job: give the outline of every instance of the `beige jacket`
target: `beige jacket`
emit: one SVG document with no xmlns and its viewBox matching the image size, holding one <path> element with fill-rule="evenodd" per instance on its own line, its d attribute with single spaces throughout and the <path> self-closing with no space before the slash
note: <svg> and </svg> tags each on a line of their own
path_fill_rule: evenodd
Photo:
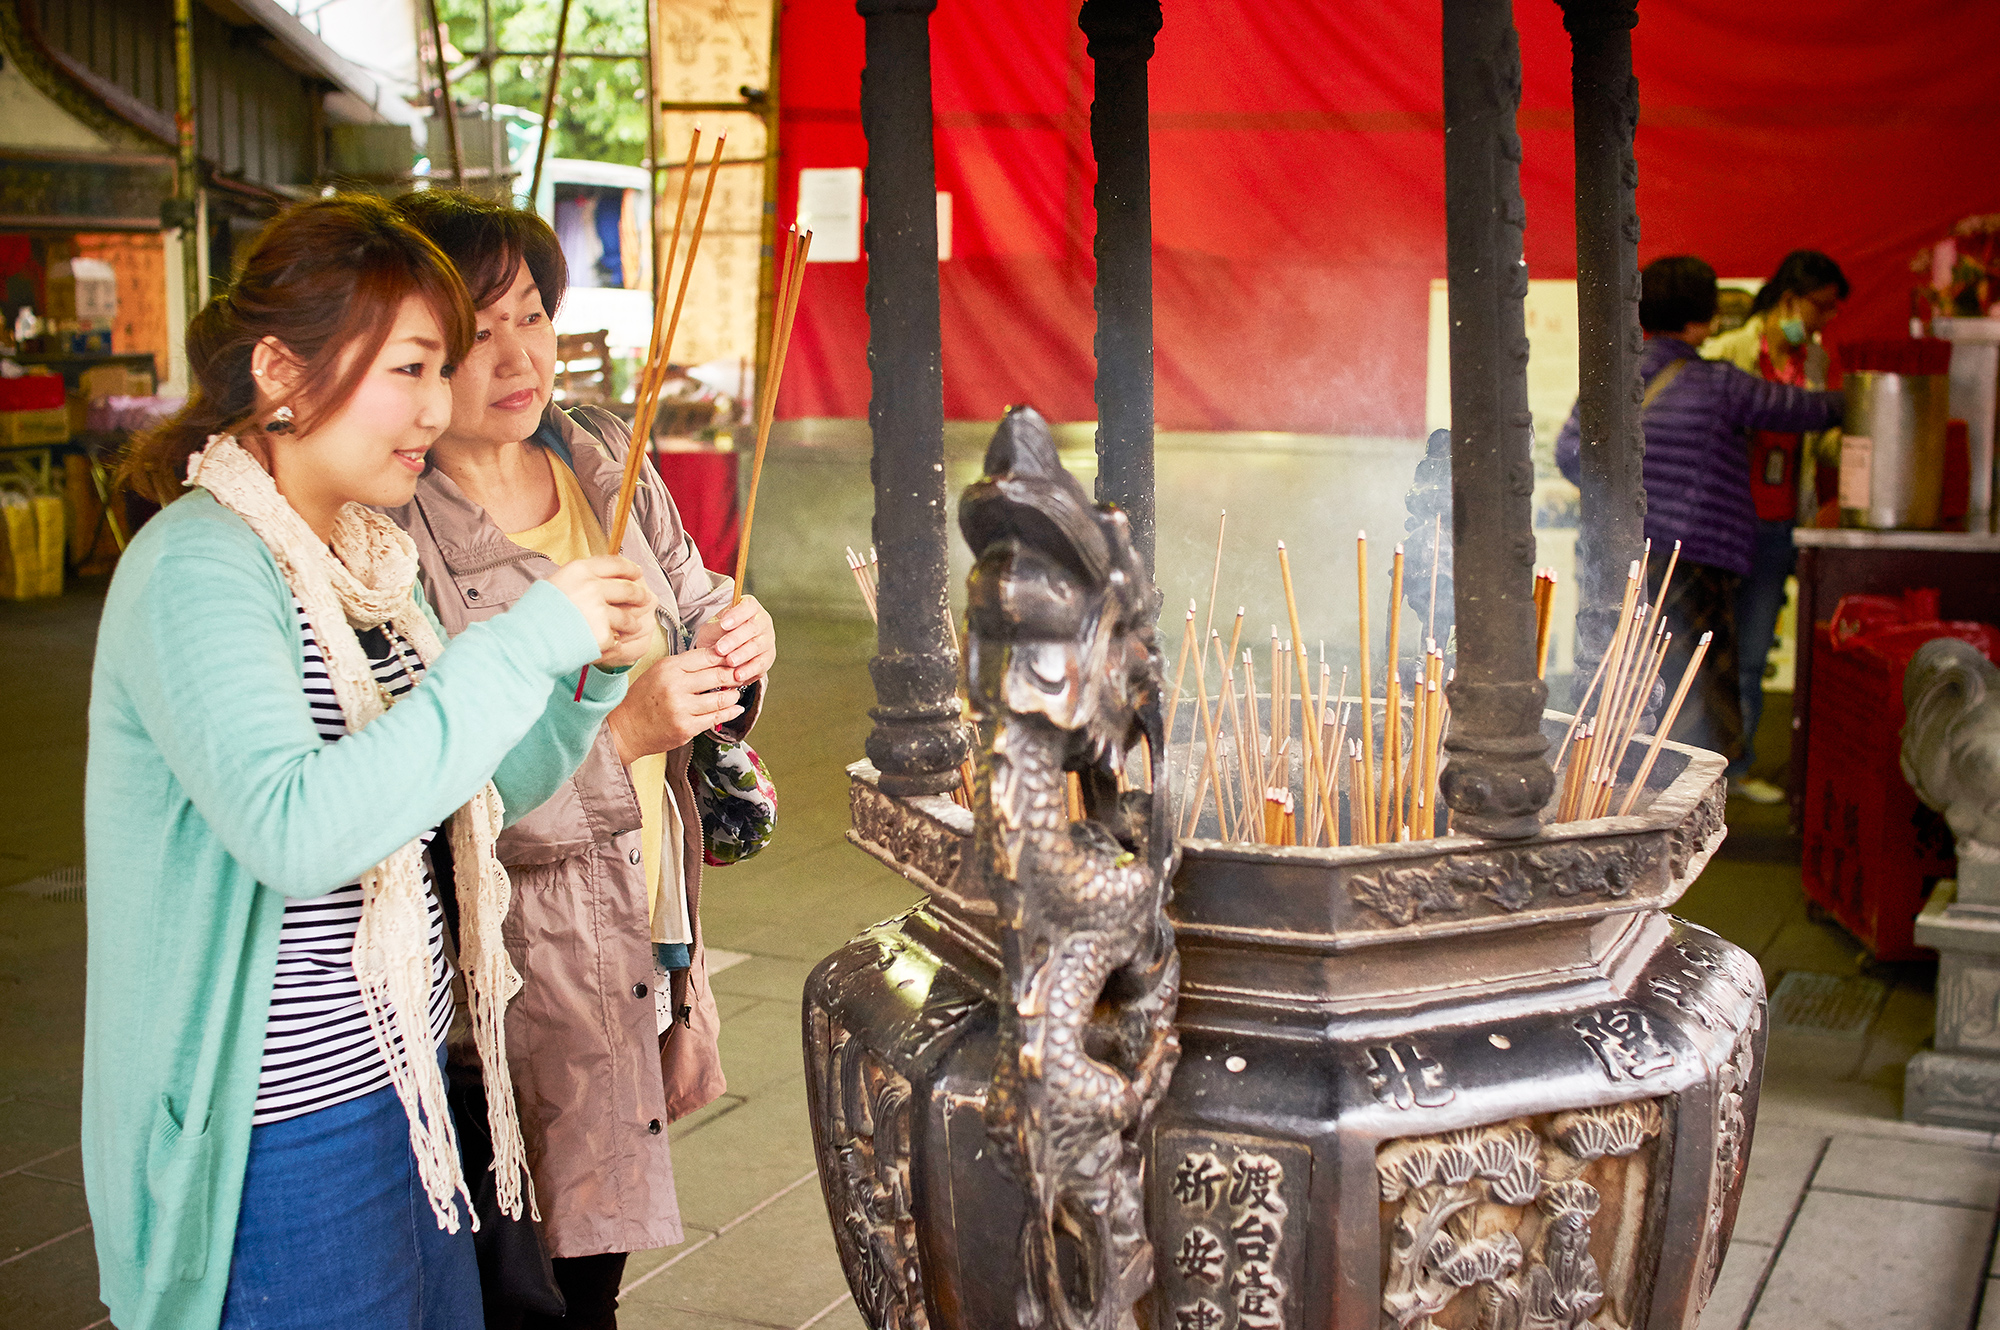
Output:
<svg viewBox="0 0 2000 1330">
<path fill-rule="evenodd" d="M 496 850 L 512 876 L 514 895 L 503 938 L 525 984 L 507 1011 L 509 1058 L 546 1240 L 554 1257 L 648 1250 L 682 1241 L 666 1125 L 715 1099 L 726 1088 L 716 1047 L 719 1022 L 707 981 L 698 909 L 703 855 L 700 821 L 688 775 L 690 745 L 669 754 L 666 779 L 684 828 L 683 858 L 694 938 L 692 963 L 671 994 L 674 1024 L 659 1036 L 637 795 L 606 726 L 574 775 L 555 796 L 504 831 Z M 390 514 L 415 540 L 425 590 L 448 635 L 503 611 L 556 565 L 513 543 L 447 476 L 432 467 L 421 480 L 412 503 Z M 692 628 L 731 603 L 733 581 L 707 572 L 655 470 L 646 467 L 620 553 L 640 567 L 659 602 L 669 642 L 677 648 L 676 626 Z M 607 531 L 629 436 L 627 426 L 605 411 L 581 408 L 597 438 L 558 411 L 549 414 L 569 446 L 575 477 Z M 729 731 L 747 733 L 761 699 L 761 686 Z"/>
</svg>

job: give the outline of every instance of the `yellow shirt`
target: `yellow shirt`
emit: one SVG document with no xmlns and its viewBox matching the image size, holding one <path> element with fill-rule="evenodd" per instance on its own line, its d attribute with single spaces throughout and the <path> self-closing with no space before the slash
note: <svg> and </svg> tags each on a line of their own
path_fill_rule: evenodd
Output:
<svg viewBox="0 0 2000 1330">
<path fill-rule="evenodd" d="M 642 814 L 641 847 L 648 893 L 652 940 L 656 942 L 692 942 L 682 881 L 682 829 L 678 811 L 666 790 L 666 753 L 642 755 L 628 767 Z M 607 543 L 599 523 L 570 468 L 551 456 L 548 461 L 559 495 L 556 515 L 536 527 L 507 535 L 516 544 L 545 556 L 559 565 L 603 552 Z M 631 671 L 632 682 L 667 655 L 668 642 L 656 620 L 650 645 Z M 660 902 L 660 886 L 663 879 L 676 883 L 676 889 L 664 910 Z"/>
</svg>

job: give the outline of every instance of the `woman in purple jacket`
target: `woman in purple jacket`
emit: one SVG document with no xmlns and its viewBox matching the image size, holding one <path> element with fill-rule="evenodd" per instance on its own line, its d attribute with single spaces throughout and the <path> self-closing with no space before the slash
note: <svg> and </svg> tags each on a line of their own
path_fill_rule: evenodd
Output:
<svg viewBox="0 0 2000 1330">
<path fill-rule="evenodd" d="M 1647 579 L 1657 587 L 1676 542 L 1682 547 L 1665 609 L 1673 642 L 1660 677 L 1677 680 L 1703 631 L 1714 634 L 1699 679 L 1687 698 L 1672 737 L 1735 758 L 1744 740 L 1733 617 L 1737 585 L 1750 570 L 1756 530 L 1746 430 L 1799 432 L 1824 430 L 1840 422 L 1845 404 L 1842 393 L 1812 391 L 1762 379 L 1727 363 L 1701 360 L 1697 347 L 1710 335 L 1717 307 L 1717 276 L 1709 264 L 1691 255 L 1659 258 L 1643 269 L 1640 320 L 1648 340 L 1640 366 L 1648 397 L 1642 416 L 1644 439 L 1645 534 L 1652 544 Z M 1557 465 L 1572 482 L 1578 482 L 1581 440 L 1578 413 L 1574 408 L 1556 443 Z"/>
</svg>

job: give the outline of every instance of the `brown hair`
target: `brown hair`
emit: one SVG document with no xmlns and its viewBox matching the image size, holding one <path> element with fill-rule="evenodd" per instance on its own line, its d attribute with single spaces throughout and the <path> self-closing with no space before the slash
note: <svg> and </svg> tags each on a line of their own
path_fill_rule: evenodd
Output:
<svg viewBox="0 0 2000 1330">
<path fill-rule="evenodd" d="M 228 291 L 212 300 L 189 321 L 185 343 L 193 382 L 187 404 L 165 423 L 134 441 L 122 462 L 120 478 L 142 495 L 164 505 L 182 492 L 186 460 L 214 434 L 236 432 L 256 402 L 250 363 L 253 349 L 266 337 L 275 338 L 303 363 L 302 388 L 290 398 L 301 434 L 345 405 L 384 343 L 403 299 L 414 294 L 429 302 L 444 332 L 447 364 L 461 360 L 471 347 L 475 326 L 473 307 L 456 272 L 440 251 L 382 200 L 369 195 L 341 195 L 298 204 L 279 215 L 255 238 Z"/>
<path fill-rule="evenodd" d="M 395 210 L 436 244 L 456 266 L 471 294 L 475 310 L 483 309 L 504 296 L 514 282 L 517 268 L 525 263 L 539 291 L 545 311 L 552 319 L 563 298 L 567 284 L 567 262 L 552 227 L 539 214 L 458 191 L 429 189 L 400 196 L 394 203 Z"/>
</svg>

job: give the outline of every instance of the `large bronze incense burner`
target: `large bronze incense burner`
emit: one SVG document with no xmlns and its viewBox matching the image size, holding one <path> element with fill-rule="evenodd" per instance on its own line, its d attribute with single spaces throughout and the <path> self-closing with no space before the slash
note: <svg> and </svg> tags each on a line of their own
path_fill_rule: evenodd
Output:
<svg viewBox="0 0 2000 1330">
<path fill-rule="evenodd" d="M 1632 815 L 1579 822 L 1509 841 L 1459 836 L 1391 846 L 1301 849 L 1183 841 L 1178 860 L 1153 837 L 1153 796 L 1117 786 L 1126 747 L 1155 732 L 1152 632 L 1078 571 L 1069 533 L 1025 507 L 1005 526 L 980 502 L 1019 479 L 1001 474 L 967 494 L 968 528 L 987 538 L 975 576 L 966 660 L 983 750 L 972 811 L 945 797 L 893 797 L 865 762 L 850 769 L 854 843 L 926 890 L 926 903 L 865 933 L 819 966 L 806 987 L 809 1090 L 828 1208 L 857 1298 L 874 1326 L 1108 1326 L 1134 1301 L 1175 1330 L 1383 1325 L 1515 1328 L 1689 1325 L 1713 1282 L 1733 1218 L 1754 1112 L 1762 1042 L 1762 977 L 1740 949 L 1664 914 L 1722 840 L 1722 758 L 1669 744 Z M 1085 774 L 1086 817 L 1072 822 L 1062 789 L 1064 767 Z M 1172 873 L 1171 940 L 1159 931 L 1156 882 Z M 1019 416 L 1005 425 L 988 461 L 1019 453 Z"/>
<path fill-rule="evenodd" d="M 1170 793 L 1191 768 L 1193 708 L 1166 734 L 1153 583 L 1145 64 L 1161 15 L 1155 0 L 1088 0 L 1079 16 L 1098 67 L 1100 504 L 1063 470 L 1038 416 L 1010 412 L 958 514 L 974 558 L 961 671 L 948 624 L 927 26 L 932 0 L 857 0 L 867 24 L 868 231 L 877 545 L 883 550 L 875 733 L 850 774 L 853 843 L 925 891 L 922 904 L 865 932 L 814 969 L 803 998 L 809 1102 L 828 1213 L 855 1300 L 876 1330 L 1113 1330 L 1132 1317 L 1149 1330 L 1624 1330 L 1694 1326 L 1725 1253 L 1750 1144 L 1763 1050 L 1763 980 L 1745 952 L 1666 913 L 1722 841 L 1723 758 L 1669 743 L 1611 762 L 1630 813 L 1557 822 L 1549 752 L 1570 719 L 1548 711 L 1535 648 L 1518 139 L 1520 68 L 1508 0 L 1445 0 L 1446 219 L 1452 335 L 1451 590 L 1458 647 L 1441 786 L 1457 834 L 1385 844 L 1266 845 L 1171 837 Z M 1640 554 L 1631 0 L 1565 0 L 1575 51 L 1585 455 L 1581 670 L 1605 654 L 1628 564 Z M 975 751 L 969 799 L 952 799 L 969 734 Z"/>
</svg>

